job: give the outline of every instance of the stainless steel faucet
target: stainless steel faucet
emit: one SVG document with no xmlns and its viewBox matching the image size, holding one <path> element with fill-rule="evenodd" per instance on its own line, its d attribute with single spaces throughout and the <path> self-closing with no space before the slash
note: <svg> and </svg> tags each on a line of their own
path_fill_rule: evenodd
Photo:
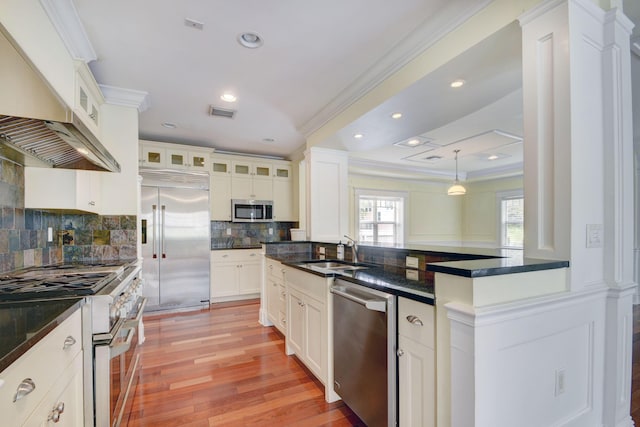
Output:
<svg viewBox="0 0 640 427">
<path fill-rule="evenodd" d="M 348 246 L 350 246 L 352 250 L 352 261 L 356 263 L 360 262 L 359 261 L 358 256 L 358 248 L 356 240 L 355 240 L 347 235 L 343 236 L 348 239 Z"/>
</svg>

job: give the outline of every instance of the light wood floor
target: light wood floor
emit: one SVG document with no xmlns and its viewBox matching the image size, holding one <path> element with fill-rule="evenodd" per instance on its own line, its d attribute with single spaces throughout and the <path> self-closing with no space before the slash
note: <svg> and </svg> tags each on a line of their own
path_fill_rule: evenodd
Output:
<svg viewBox="0 0 640 427">
<path fill-rule="evenodd" d="M 146 316 L 144 320 L 146 341 L 141 347 L 142 368 L 129 417 L 129 426 L 293 426 L 353 426 L 364 424 L 341 402 L 325 403 L 323 385 L 317 381 L 295 357 L 287 357 L 284 353 L 284 338 L 271 327 L 265 328 L 258 323 L 258 301 L 251 301 L 246 303 L 221 305 L 213 309 L 172 314 Z"/>
</svg>

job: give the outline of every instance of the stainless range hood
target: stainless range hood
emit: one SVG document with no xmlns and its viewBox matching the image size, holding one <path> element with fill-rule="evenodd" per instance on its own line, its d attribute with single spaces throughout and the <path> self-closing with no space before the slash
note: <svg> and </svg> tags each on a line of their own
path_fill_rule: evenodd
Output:
<svg viewBox="0 0 640 427">
<path fill-rule="evenodd" d="M 43 79 L 28 62 L 0 28 L 0 150 L 0 157 L 28 166 L 120 172 L 120 166 L 115 159 L 69 107 L 63 104 Z"/>
</svg>

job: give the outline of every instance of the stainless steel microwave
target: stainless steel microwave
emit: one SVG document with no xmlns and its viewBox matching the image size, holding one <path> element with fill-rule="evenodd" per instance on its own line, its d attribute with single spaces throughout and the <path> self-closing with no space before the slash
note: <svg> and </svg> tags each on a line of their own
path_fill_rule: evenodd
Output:
<svg viewBox="0 0 640 427">
<path fill-rule="evenodd" d="M 232 199 L 232 222 L 268 222 L 273 221 L 273 201 L 267 200 L 254 200 Z"/>
</svg>

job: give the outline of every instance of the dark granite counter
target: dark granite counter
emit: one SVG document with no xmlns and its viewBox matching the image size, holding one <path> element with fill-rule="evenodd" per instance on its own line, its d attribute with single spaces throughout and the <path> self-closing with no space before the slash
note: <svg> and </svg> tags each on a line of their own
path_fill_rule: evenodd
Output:
<svg viewBox="0 0 640 427">
<path fill-rule="evenodd" d="M 0 302 L 0 372 L 5 369 L 78 309 L 82 304 L 85 298 L 79 297 L 71 298 L 47 300 L 36 300 L 16 302 Z"/>
<path fill-rule="evenodd" d="M 260 244 L 250 244 L 248 245 L 236 245 L 229 247 L 211 247 L 212 252 L 213 251 L 220 250 L 228 250 L 249 249 L 261 249 L 262 245 Z"/>
<path fill-rule="evenodd" d="M 428 271 L 445 273 L 460 276 L 473 278 L 509 274 L 553 269 L 569 267 L 569 261 L 560 261 L 515 257 L 513 258 L 498 258 L 432 263 L 427 265 Z"/>
<path fill-rule="evenodd" d="M 273 255 L 266 254 L 266 257 L 277 260 L 285 265 L 305 271 L 322 277 L 335 276 L 348 281 L 375 289 L 434 305 L 434 285 L 427 272 L 390 265 L 366 264 L 367 268 L 362 270 L 332 271 L 309 264 L 306 262 L 319 260 L 304 252 Z"/>
</svg>

